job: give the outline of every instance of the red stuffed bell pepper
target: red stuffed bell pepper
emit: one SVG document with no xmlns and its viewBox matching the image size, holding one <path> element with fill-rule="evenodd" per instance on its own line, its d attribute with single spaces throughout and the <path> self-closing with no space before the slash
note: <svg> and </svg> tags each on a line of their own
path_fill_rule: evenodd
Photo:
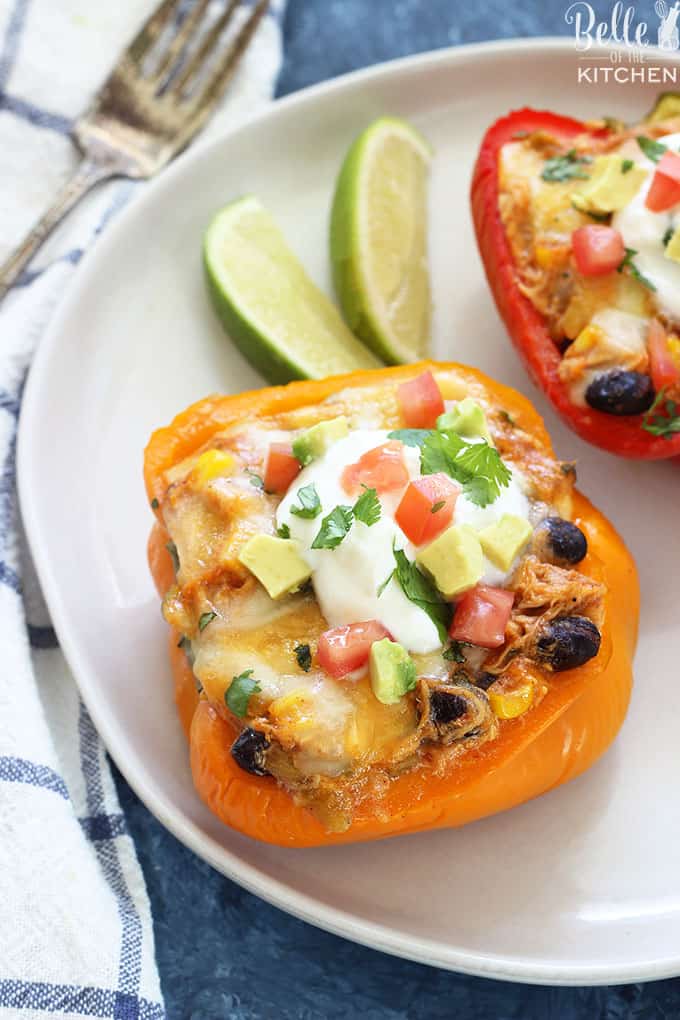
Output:
<svg viewBox="0 0 680 1020">
<path fill-rule="evenodd" d="M 680 455 L 680 146 L 680 95 L 664 94 L 644 122 L 631 127 L 610 120 L 585 123 L 549 112 L 522 109 L 500 119 L 486 133 L 478 156 L 471 187 L 472 212 L 481 256 L 499 312 L 534 381 L 541 387 L 565 422 L 586 440 L 613 453 L 630 458 L 659 459 Z"/>
</svg>

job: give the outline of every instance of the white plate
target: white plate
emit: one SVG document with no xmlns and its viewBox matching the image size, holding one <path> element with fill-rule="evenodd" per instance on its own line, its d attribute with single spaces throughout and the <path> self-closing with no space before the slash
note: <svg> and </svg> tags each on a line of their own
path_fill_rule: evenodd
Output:
<svg viewBox="0 0 680 1020">
<path fill-rule="evenodd" d="M 678 469 L 670 464 L 628 464 L 591 449 L 561 426 L 544 399 L 532 389 L 500 325 L 483 279 L 467 208 L 471 164 L 483 131 L 499 114 L 526 103 L 579 115 L 641 115 L 651 103 L 655 87 L 576 85 L 577 57 L 569 41 L 524 41 L 454 49 L 378 67 L 293 96 L 219 140 L 189 153 L 142 194 L 107 232 L 85 265 L 39 350 L 25 395 L 19 445 L 20 497 L 30 542 L 57 632 L 94 720 L 119 767 L 147 806 L 176 836 L 223 873 L 285 910 L 359 942 L 421 961 L 475 974 L 546 983 L 606 983 L 680 974 L 680 797 L 677 607 L 680 603 L 677 525 Z M 372 118 L 387 111 L 409 117 L 434 143 L 431 232 L 436 354 L 469 362 L 527 393 L 544 413 L 561 455 L 578 458 L 581 485 L 617 524 L 637 557 L 642 576 L 643 614 L 635 693 L 627 722 L 613 749 L 586 776 L 532 803 L 467 828 L 339 848 L 293 851 L 259 845 L 218 824 L 194 794 L 171 694 L 164 628 L 145 562 L 145 543 L 151 520 L 141 480 L 142 449 L 152 429 L 204 394 L 258 385 L 258 379 L 223 335 L 206 302 L 199 257 L 202 230 L 216 209 L 243 192 L 255 192 L 273 212 L 315 279 L 327 287 L 326 227 L 333 178 L 351 138 Z"/>
</svg>

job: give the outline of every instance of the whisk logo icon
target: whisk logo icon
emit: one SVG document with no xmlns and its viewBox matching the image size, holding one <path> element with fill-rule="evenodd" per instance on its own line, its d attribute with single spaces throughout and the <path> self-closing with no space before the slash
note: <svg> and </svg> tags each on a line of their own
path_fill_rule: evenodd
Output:
<svg viewBox="0 0 680 1020">
<path fill-rule="evenodd" d="M 672 50 L 680 50 L 680 34 L 678 26 L 678 21 L 680 17 L 680 2 L 676 1 L 670 9 L 665 0 L 656 0 L 655 11 L 660 20 L 658 31 L 658 46 L 663 49 Z"/>
</svg>

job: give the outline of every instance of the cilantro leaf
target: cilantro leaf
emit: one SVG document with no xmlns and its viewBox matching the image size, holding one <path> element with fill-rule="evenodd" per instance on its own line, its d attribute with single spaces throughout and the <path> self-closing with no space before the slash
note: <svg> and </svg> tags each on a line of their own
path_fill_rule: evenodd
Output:
<svg viewBox="0 0 680 1020">
<path fill-rule="evenodd" d="M 312 519 L 318 516 L 321 512 L 321 503 L 317 492 L 314 483 L 308 485 L 300 488 L 297 492 L 297 498 L 299 502 L 300 506 L 291 505 L 291 513 L 302 518 L 308 519 Z"/>
<path fill-rule="evenodd" d="M 249 481 L 252 486 L 261 491 L 264 491 L 264 483 L 263 478 L 255 473 L 249 472 Z"/>
<path fill-rule="evenodd" d="M 501 487 L 507 486 L 511 478 L 511 472 L 503 462 L 497 450 L 485 441 L 473 443 L 468 443 L 455 433 L 449 432 L 430 432 L 421 450 L 421 470 L 423 474 L 445 473 L 461 484 L 465 495 L 474 503 L 483 507 L 493 502 L 499 496 Z"/>
<path fill-rule="evenodd" d="M 179 558 L 177 549 L 176 545 L 173 541 L 169 541 L 166 545 L 166 548 L 170 556 L 172 561 L 175 574 L 179 573 L 180 565 Z"/>
<path fill-rule="evenodd" d="M 419 429 L 399 429 L 389 432 L 387 438 L 396 440 L 401 442 L 405 445 L 415 447 L 422 447 L 431 430 Z"/>
<path fill-rule="evenodd" d="M 504 464 L 497 450 L 486 442 L 470 444 L 456 459 L 456 466 L 466 495 L 474 503 L 483 507 L 495 501 L 500 494 L 501 487 L 507 487 L 512 477 L 510 469 Z M 462 476 L 465 471 L 468 475 L 467 479 Z"/>
<path fill-rule="evenodd" d="M 404 593 L 408 599 L 424 611 L 436 626 L 442 644 L 447 641 L 447 629 L 450 622 L 451 612 L 450 606 L 444 600 L 436 588 L 407 557 L 403 550 L 392 548 L 396 563 L 395 573 Z"/>
<path fill-rule="evenodd" d="M 642 429 L 655 436 L 665 438 L 671 438 L 680 432 L 680 417 L 676 402 L 666 397 L 666 390 L 662 389 L 645 415 L 643 420 Z"/>
<path fill-rule="evenodd" d="M 376 591 L 377 597 L 380 598 L 386 588 L 394 576 L 396 568 L 394 568 L 385 579 L 378 587 Z"/>
<path fill-rule="evenodd" d="M 566 154 L 554 157 L 547 160 L 541 173 L 541 178 L 548 182 L 561 182 L 573 179 L 588 179 L 589 175 L 583 172 L 583 166 L 593 161 L 590 156 L 578 156 L 575 149 L 571 149 Z"/>
<path fill-rule="evenodd" d="M 446 500 L 439 500 L 433 504 L 430 510 L 430 513 L 434 514 L 440 511 L 446 504 Z"/>
<path fill-rule="evenodd" d="M 626 266 L 629 270 L 631 275 L 650 290 L 656 291 L 656 286 L 645 276 L 638 270 L 633 261 L 634 256 L 638 254 L 637 250 L 626 247 L 624 257 L 617 268 L 617 273 L 622 273 Z"/>
<path fill-rule="evenodd" d="M 344 505 L 335 506 L 333 511 L 323 518 L 320 529 L 311 545 L 311 549 L 334 549 L 341 543 L 351 528 L 353 517 L 352 507 Z"/>
<path fill-rule="evenodd" d="M 214 611 L 209 611 L 204 613 L 199 617 L 198 626 L 200 633 L 218 616 Z"/>
<path fill-rule="evenodd" d="M 259 693 L 261 688 L 257 681 L 252 676 L 254 670 L 248 669 L 239 675 L 232 678 L 232 682 L 225 693 L 225 701 L 230 710 L 237 716 L 242 718 L 246 715 L 250 698 L 255 693 Z"/>
<path fill-rule="evenodd" d="M 675 231 L 673 227 L 668 227 L 663 236 L 662 241 L 664 248 L 668 245 L 673 236 Z"/>
<path fill-rule="evenodd" d="M 621 173 L 624 174 L 628 173 L 634 166 L 634 161 L 631 159 L 624 159 L 621 164 Z"/>
<path fill-rule="evenodd" d="M 452 466 L 459 453 L 463 450 L 466 444 L 455 432 L 446 432 L 430 431 L 421 449 L 421 470 L 422 474 L 446 473 L 455 478 L 454 470 Z"/>
<path fill-rule="evenodd" d="M 354 504 L 353 511 L 355 519 L 360 521 L 369 527 L 376 523 L 381 517 L 381 505 L 375 488 L 370 488 L 364 485 L 364 491 Z"/>
<path fill-rule="evenodd" d="M 311 545 L 311 549 L 334 549 L 342 542 L 351 528 L 355 518 L 370 527 L 379 520 L 381 513 L 381 506 L 375 489 L 365 487 L 365 491 L 357 500 L 353 507 L 345 505 L 338 505 L 322 520 L 320 529 Z"/>
<path fill-rule="evenodd" d="M 312 661 L 311 650 L 309 644 L 296 645 L 294 649 L 297 661 L 299 667 L 306 672 L 310 671 Z"/>
<path fill-rule="evenodd" d="M 183 650 L 191 666 L 193 667 L 195 657 L 193 653 L 191 642 L 184 634 L 177 643 L 177 647 Z"/>
<path fill-rule="evenodd" d="M 644 136 L 637 136 L 637 143 L 645 156 L 655 163 L 659 161 L 667 150 L 667 147 L 662 143 Z"/>
<path fill-rule="evenodd" d="M 446 661 L 453 661 L 459 664 L 462 664 L 466 662 L 465 656 L 463 652 L 463 642 L 452 640 L 449 646 L 443 651 L 442 656 Z"/>
<path fill-rule="evenodd" d="M 285 522 L 277 528 L 277 533 L 278 537 L 285 539 L 290 539 L 291 535 L 289 526 Z"/>
</svg>

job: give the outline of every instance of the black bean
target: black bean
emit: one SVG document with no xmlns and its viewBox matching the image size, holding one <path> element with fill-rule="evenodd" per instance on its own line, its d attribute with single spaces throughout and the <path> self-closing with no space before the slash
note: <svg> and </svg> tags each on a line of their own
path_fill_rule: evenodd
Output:
<svg viewBox="0 0 680 1020">
<path fill-rule="evenodd" d="M 621 416 L 642 414 L 650 408 L 655 396 L 654 388 L 650 377 L 646 374 L 633 371 L 615 370 L 596 377 L 586 389 L 585 398 L 588 404 L 593 408 L 612 415 Z"/>
<path fill-rule="evenodd" d="M 588 548 L 586 536 L 578 526 L 560 517 L 548 517 L 541 522 L 534 534 L 534 550 L 541 560 L 560 566 L 574 565 L 581 562 L 587 553 Z"/>
<path fill-rule="evenodd" d="M 592 658 L 598 653 L 601 641 L 599 630 L 592 621 L 585 617 L 573 616 L 554 619 L 548 623 L 539 631 L 535 645 L 535 657 L 557 672 L 579 667 Z"/>
<path fill-rule="evenodd" d="M 499 678 L 496 675 L 488 672 L 483 672 L 474 679 L 475 685 L 485 691 Z"/>
<path fill-rule="evenodd" d="M 265 756 L 270 744 L 266 737 L 261 731 L 251 728 L 245 728 L 240 734 L 231 747 L 231 753 L 234 760 L 243 770 L 257 776 L 264 776 L 269 774 L 265 762 Z"/>
<path fill-rule="evenodd" d="M 444 690 L 433 690 L 430 695 L 430 716 L 434 724 L 438 726 L 446 725 L 462 717 L 468 709 L 468 702 L 463 696 L 456 693 Z"/>
</svg>

